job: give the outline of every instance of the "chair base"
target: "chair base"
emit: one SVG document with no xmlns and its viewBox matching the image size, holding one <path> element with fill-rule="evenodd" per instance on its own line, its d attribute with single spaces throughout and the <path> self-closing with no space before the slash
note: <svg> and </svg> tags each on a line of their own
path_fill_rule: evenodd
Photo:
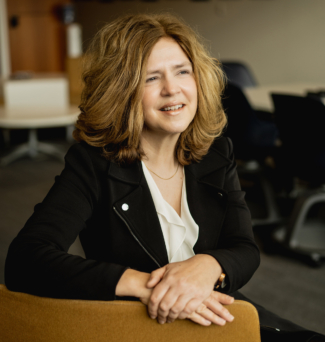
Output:
<svg viewBox="0 0 325 342">
<path fill-rule="evenodd" d="M 28 136 L 28 142 L 20 145 L 7 155 L 0 159 L 0 166 L 6 166 L 11 163 L 21 158 L 25 157 L 36 158 L 40 153 L 48 155 L 56 158 L 63 162 L 66 151 L 62 148 L 54 144 L 52 144 L 41 142 L 37 139 L 37 129 L 30 129 Z"/>
<path fill-rule="evenodd" d="M 303 256 L 309 256 L 316 264 L 320 264 L 323 258 L 325 260 L 325 217 L 309 217 L 313 206 L 325 203 L 325 191 L 323 187 L 317 189 L 306 191 L 298 196 L 290 219 L 286 226 L 278 228 L 273 234 L 273 238 L 287 249 Z"/>
</svg>

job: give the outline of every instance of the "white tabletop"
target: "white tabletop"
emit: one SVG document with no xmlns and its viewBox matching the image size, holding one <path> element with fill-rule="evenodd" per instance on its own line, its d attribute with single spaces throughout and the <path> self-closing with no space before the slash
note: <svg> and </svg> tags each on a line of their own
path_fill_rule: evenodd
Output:
<svg viewBox="0 0 325 342">
<path fill-rule="evenodd" d="M 277 84 L 265 86 L 261 86 L 246 88 L 245 87 L 244 92 L 248 100 L 254 109 L 258 110 L 262 110 L 273 111 L 274 109 L 272 100 L 271 93 L 281 93 L 291 95 L 305 96 L 308 91 L 316 92 L 320 91 L 325 90 L 325 84 L 305 83 L 290 83 L 286 84 Z"/>
<path fill-rule="evenodd" d="M 11 108 L 9 109 L 3 106 L 0 106 L 0 128 L 16 129 L 41 128 L 58 127 L 67 126 L 71 125 L 75 123 L 80 112 L 77 106 L 70 106 L 65 109 L 41 108 L 37 107 L 33 108 L 32 107 L 28 108 Z"/>
</svg>

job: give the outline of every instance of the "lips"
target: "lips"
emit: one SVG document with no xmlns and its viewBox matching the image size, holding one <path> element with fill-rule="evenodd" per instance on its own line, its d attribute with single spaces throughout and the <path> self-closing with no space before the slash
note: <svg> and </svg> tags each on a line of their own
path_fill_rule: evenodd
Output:
<svg viewBox="0 0 325 342">
<path fill-rule="evenodd" d="M 168 104 L 164 106 L 159 110 L 161 111 L 174 111 L 182 109 L 185 105 L 186 104 L 180 103 L 172 103 Z"/>
</svg>

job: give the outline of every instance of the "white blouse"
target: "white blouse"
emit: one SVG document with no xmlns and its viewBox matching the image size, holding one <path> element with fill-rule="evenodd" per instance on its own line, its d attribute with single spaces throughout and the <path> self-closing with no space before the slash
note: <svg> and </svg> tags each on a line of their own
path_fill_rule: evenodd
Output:
<svg viewBox="0 0 325 342">
<path fill-rule="evenodd" d="M 168 256 L 169 262 L 176 262 L 183 261 L 195 255 L 193 248 L 198 238 L 199 228 L 192 217 L 188 207 L 185 180 L 185 172 L 183 179 L 181 203 L 181 218 L 177 213 L 173 207 L 165 200 L 161 194 L 159 189 L 149 171 L 142 160 L 143 171 L 148 184 L 159 219 L 164 238 Z"/>
</svg>

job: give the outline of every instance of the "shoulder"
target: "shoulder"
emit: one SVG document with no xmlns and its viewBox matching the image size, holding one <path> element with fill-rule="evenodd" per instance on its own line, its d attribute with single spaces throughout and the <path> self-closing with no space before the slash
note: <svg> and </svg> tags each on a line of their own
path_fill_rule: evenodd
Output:
<svg viewBox="0 0 325 342">
<path fill-rule="evenodd" d="M 66 164 L 69 164 L 74 166 L 91 165 L 91 167 L 97 170 L 101 170 L 103 171 L 108 169 L 110 162 L 102 156 L 102 148 L 91 146 L 84 142 L 79 142 L 81 143 L 76 143 L 71 146 L 66 154 L 65 159 Z"/>
<path fill-rule="evenodd" d="M 187 168 L 197 179 L 201 179 L 215 172 L 225 168 L 228 170 L 233 164 L 232 144 L 229 138 L 223 137 L 219 137 L 213 142 L 209 149 L 208 153 L 204 156 L 200 162 L 190 164 Z"/>
<path fill-rule="evenodd" d="M 224 157 L 228 159 L 232 159 L 233 149 L 233 147 L 231 139 L 227 137 L 223 137 L 223 136 L 215 139 L 210 148 L 209 153 L 212 149 L 212 151 L 216 152 Z"/>
</svg>

